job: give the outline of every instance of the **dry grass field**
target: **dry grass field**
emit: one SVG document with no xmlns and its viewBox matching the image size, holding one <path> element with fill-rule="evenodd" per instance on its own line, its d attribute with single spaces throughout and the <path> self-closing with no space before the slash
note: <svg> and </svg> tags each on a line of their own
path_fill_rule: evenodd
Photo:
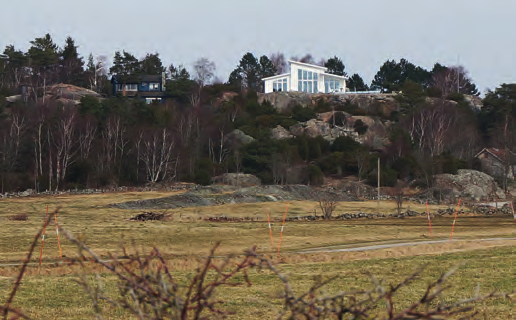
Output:
<svg viewBox="0 0 516 320">
<path fill-rule="evenodd" d="M 400 303 L 405 304 L 416 294 L 421 294 L 427 282 L 461 261 L 468 262 L 452 279 L 451 300 L 473 294 L 477 282 L 484 293 L 494 289 L 508 291 L 516 286 L 516 240 L 504 240 L 480 242 L 474 239 L 497 237 L 505 238 L 516 237 L 516 225 L 511 218 L 498 216 L 486 217 L 459 216 L 453 238 L 468 241 L 390 248 L 366 251 L 298 255 L 294 252 L 327 246 L 358 246 L 448 238 L 453 218 L 446 216 L 433 219 L 433 235 L 429 237 L 427 220 L 423 217 L 400 219 L 367 219 L 336 221 L 287 222 L 283 238 L 281 258 L 274 260 L 300 290 L 307 288 L 314 274 L 343 275 L 330 286 L 330 290 L 346 287 L 365 287 L 369 278 L 363 273 L 369 271 L 389 281 L 399 281 L 419 266 L 426 266 L 426 271 L 415 285 L 400 294 Z M 168 221 L 136 222 L 126 220 L 142 211 L 111 208 L 107 204 L 168 196 L 174 193 L 147 192 L 142 193 L 112 193 L 95 195 L 51 196 L 0 200 L 0 222 L 2 226 L 0 237 L 0 289 L 0 298 L 5 299 L 18 268 L 4 264 L 20 262 L 44 218 L 46 205 L 52 211 L 59 207 L 59 224 L 68 231 L 83 237 L 88 245 L 104 257 L 109 253 L 117 254 L 121 245 L 134 243 L 139 248 L 157 247 L 168 255 L 170 264 L 178 277 L 184 280 L 200 263 L 199 257 L 206 254 L 215 243 L 222 242 L 218 254 L 239 253 L 256 244 L 259 252 L 270 254 L 276 249 L 270 247 L 266 216 L 269 211 L 274 219 L 273 228 L 276 242 L 286 204 L 282 202 L 201 207 L 169 210 L 173 216 Z M 47 230 L 44 252 L 44 266 L 40 269 L 31 265 L 14 304 L 24 309 L 32 316 L 42 319 L 78 319 L 91 317 L 91 304 L 79 287 L 72 280 L 79 270 L 74 267 L 50 264 L 58 261 L 58 249 L 53 223 Z M 228 306 L 237 311 L 236 319 L 268 319 L 274 314 L 262 303 L 278 304 L 278 281 L 269 273 L 251 275 L 253 287 L 224 289 L 220 293 L 222 298 L 232 297 Z M 512 319 L 514 315 L 513 307 L 506 302 L 496 300 L 477 306 L 489 315 L 486 319 Z M 344 212 L 377 212 L 377 202 L 347 202 L 338 204 L 336 214 Z M 317 202 L 299 202 L 289 203 L 289 216 L 308 215 L 318 208 Z M 201 219 L 221 215 L 252 218 L 253 222 L 208 222 Z M 78 250 L 70 243 L 62 238 L 63 255 L 74 256 Z M 381 212 L 394 213 L 396 205 L 392 202 L 381 202 Z M 103 273 L 107 290 L 115 291 L 115 285 L 109 275 Z M 128 316 L 116 310 L 108 310 L 109 318 L 123 319 Z M 8 219 L 16 214 L 28 214 L 28 221 L 12 221 Z M 405 202 L 404 207 L 423 212 L 424 206 Z M 431 211 L 438 210 L 438 206 L 430 206 Z M 39 249 L 32 262 L 39 258 Z"/>
</svg>

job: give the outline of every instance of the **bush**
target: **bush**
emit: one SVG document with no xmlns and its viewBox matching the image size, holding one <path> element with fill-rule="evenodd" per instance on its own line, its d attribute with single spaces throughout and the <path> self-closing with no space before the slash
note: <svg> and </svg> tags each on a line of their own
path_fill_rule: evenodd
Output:
<svg viewBox="0 0 516 320">
<path fill-rule="evenodd" d="M 335 139 L 330 149 L 334 152 L 352 152 L 359 149 L 361 147 L 360 143 L 356 141 L 352 138 L 348 136 L 342 136 Z"/>
<path fill-rule="evenodd" d="M 461 93 L 456 92 L 452 92 L 445 98 L 448 100 L 454 101 L 458 103 L 463 102 L 465 99 L 464 95 Z"/>
<path fill-rule="evenodd" d="M 292 119 L 296 120 L 300 122 L 305 122 L 310 120 L 316 118 L 316 114 L 314 110 L 312 108 L 308 107 L 304 107 L 300 105 L 297 105 L 292 108 Z"/>
<path fill-rule="evenodd" d="M 436 87 L 432 86 L 426 89 L 426 94 L 428 97 L 435 98 L 442 98 L 443 92 L 442 94 L 442 90 Z"/>
<path fill-rule="evenodd" d="M 362 135 L 366 133 L 368 129 L 368 125 L 367 125 L 361 120 L 359 119 L 355 121 L 354 128 L 355 132 L 356 132 L 360 135 Z"/>
<path fill-rule="evenodd" d="M 397 180 L 398 172 L 390 167 L 391 166 L 385 166 L 381 168 L 380 181 L 380 185 L 383 186 L 392 187 L 396 186 L 397 182 Z M 373 186 L 377 186 L 377 180 L 378 176 L 377 169 L 369 174 L 368 179 L 367 178 L 368 184 L 369 184 Z"/>
<path fill-rule="evenodd" d="M 339 175 L 342 174 L 343 158 L 344 154 L 341 152 L 334 152 L 323 158 L 318 162 L 318 164 L 325 174 L 337 174 Z"/>
<path fill-rule="evenodd" d="M 331 106 L 328 102 L 321 98 L 317 100 L 315 108 L 315 112 L 319 113 L 323 113 L 332 111 L 333 110 Z"/>
<path fill-rule="evenodd" d="M 194 181 L 196 184 L 203 185 L 210 185 L 212 182 L 212 178 L 210 172 L 206 169 L 200 169 L 196 171 Z"/>
</svg>

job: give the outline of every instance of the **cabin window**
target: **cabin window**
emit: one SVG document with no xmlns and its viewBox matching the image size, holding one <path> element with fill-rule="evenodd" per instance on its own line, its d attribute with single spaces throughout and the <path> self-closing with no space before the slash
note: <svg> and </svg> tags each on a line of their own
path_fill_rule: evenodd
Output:
<svg viewBox="0 0 516 320">
<path fill-rule="evenodd" d="M 137 84 L 117 84 L 117 91 L 124 91 L 124 85 L 125 87 L 125 91 L 138 91 L 138 87 Z"/>
<path fill-rule="evenodd" d="M 149 90 L 154 91 L 159 91 L 159 83 L 149 83 Z"/>
</svg>

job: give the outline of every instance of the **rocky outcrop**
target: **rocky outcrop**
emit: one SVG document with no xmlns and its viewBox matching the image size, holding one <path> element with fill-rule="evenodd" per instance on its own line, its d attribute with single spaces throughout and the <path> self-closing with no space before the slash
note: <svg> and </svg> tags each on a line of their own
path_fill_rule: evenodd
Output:
<svg viewBox="0 0 516 320">
<path fill-rule="evenodd" d="M 392 94 L 383 94 L 379 93 L 367 94 L 354 94 L 350 93 L 346 94 L 326 94 L 322 93 L 316 94 L 310 94 L 302 92 L 276 92 L 264 94 L 260 93 L 258 95 L 258 99 L 259 103 L 266 101 L 270 102 L 278 111 L 282 112 L 296 105 L 300 105 L 306 107 L 314 107 L 320 99 L 331 105 L 345 105 L 350 103 L 356 105 L 361 109 L 367 111 L 381 111 L 387 114 L 396 109 L 397 103 Z"/>
<path fill-rule="evenodd" d="M 86 96 L 90 96 L 99 99 L 103 97 L 98 93 L 89 89 L 68 84 L 58 84 L 46 87 L 45 96 L 45 100 L 55 100 L 60 102 L 64 104 L 72 104 L 76 105 L 80 104 L 81 99 Z M 16 95 L 5 98 L 7 102 L 12 103 L 23 100 L 23 95 Z"/>
<path fill-rule="evenodd" d="M 494 178 L 482 172 L 471 170 L 458 170 L 457 175 L 447 174 L 436 175 L 434 178 L 434 183 L 436 190 L 438 190 L 443 198 L 461 198 L 472 199 L 476 201 L 484 200 L 489 200 L 494 198 L 505 199 L 505 195 L 502 190 L 498 187 Z"/>
<path fill-rule="evenodd" d="M 477 96 L 471 95 L 465 95 L 464 98 L 465 100 L 469 105 L 472 110 L 476 112 L 480 112 L 483 106 L 483 102 L 481 98 Z"/>
<path fill-rule="evenodd" d="M 238 146 L 248 144 L 256 140 L 252 137 L 246 134 L 240 130 L 236 129 L 237 130 L 234 130 L 226 136 L 225 141 L 227 143 L 233 146 Z"/>
<path fill-rule="evenodd" d="M 249 174 L 237 173 L 227 173 L 213 178 L 213 183 L 217 183 L 224 184 L 232 186 L 246 187 L 253 186 L 257 186 L 261 185 L 261 180 L 257 177 L 253 175 Z"/>
<path fill-rule="evenodd" d="M 312 106 L 312 95 L 302 92 L 273 92 L 275 93 L 262 94 L 258 94 L 258 102 L 262 103 L 265 101 L 270 102 L 279 112 L 284 111 L 296 105 L 300 105 L 305 107 Z"/>
<path fill-rule="evenodd" d="M 337 138 L 343 136 L 350 136 L 358 140 L 358 134 L 351 129 L 344 127 L 332 127 L 328 122 L 313 119 L 306 122 L 302 122 L 297 124 L 290 127 L 290 133 L 295 136 L 300 136 L 305 135 L 313 138 L 321 136 L 327 141 L 332 142 Z"/>
<path fill-rule="evenodd" d="M 295 137 L 289 131 L 282 127 L 283 126 L 278 125 L 277 127 L 272 129 L 272 138 L 278 140 L 289 139 Z"/>
</svg>

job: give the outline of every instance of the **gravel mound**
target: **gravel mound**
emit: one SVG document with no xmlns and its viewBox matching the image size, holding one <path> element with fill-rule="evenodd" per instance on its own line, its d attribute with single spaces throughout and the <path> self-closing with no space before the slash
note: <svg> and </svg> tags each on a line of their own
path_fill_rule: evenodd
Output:
<svg viewBox="0 0 516 320">
<path fill-rule="evenodd" d="M 240 188 L 224 186 L 214 186 L 200 187 L 182 194 L 161 198 L 142 200 L 113 204 L 110 206 L 125 209 L 169 209 L 190 207 L 211 206 L 227 204 L 250 203 L 256 203 L 280 201 L 308 200 L 316 202 L 319 198 L 332 199 L 336 201 L 357 201 L 357 198 L 347 193 L 334 188 L 315 188 L 303 185 L 272 186 L 256 186 L 245 188 Z"/>
</svg>

